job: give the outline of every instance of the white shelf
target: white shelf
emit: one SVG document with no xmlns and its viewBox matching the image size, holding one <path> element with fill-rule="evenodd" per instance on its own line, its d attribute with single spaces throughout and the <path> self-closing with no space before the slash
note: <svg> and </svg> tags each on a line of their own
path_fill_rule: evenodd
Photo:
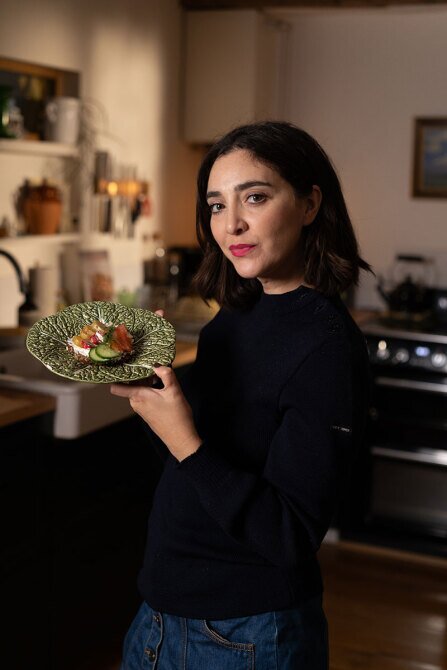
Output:
<svg viewBox="0 0 447 670">
<path fill-rule="evenodd" d="M 64 233 L 66 232 L 49 235 L 42 234 L 40 235 L 21 235 L 13 237 L 4 237 L 0 238 L 0 247 L 10 246 L 11 245 L 33 243 L 39 242 L 52 243 L 64 243 L 72 241 L 77 241 L 80 237 L 80 233 Z"/>
<path fill-rule="evenodd" d="M 80 241 L 81 247 L 84 242 L 90 248 L 92 244 L 106 243 L 111 247 L 118 246 L 123 247 L 126 243 L 130 248 L 142 242 L 138 237 L 126 238 L 128 237 L 114 237 L 111 233 L 105 232 L 80 232 L 62 232 L 54 234 L 41 234 L 37 235 L 25 234 L 8 237 L 0 237 L 0 247 L 20 245 L 35 244 L 40 242 L 52 244 L 65 243 L 75 241 Z"/>
<path fill-rule="evenodd" d="M 77 157 L 79 154 L 78 146 L 47 141 L 22 140 L 16 139 L 0 139 L 0 153 L 9 153 L 42 156 L 65 157 Z"/>
</svg>

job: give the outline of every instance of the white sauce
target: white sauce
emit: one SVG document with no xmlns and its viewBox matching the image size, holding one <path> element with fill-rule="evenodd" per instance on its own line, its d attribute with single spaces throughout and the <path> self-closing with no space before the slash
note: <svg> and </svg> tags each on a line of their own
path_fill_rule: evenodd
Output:
<svg viewBox="0 0 447 670">
<path fill-rule="evenodd" d="M 67 344 L 71 347 L 72 347 L 74 352 L 83 356 L 88 357 L 89 357 L 89 354 L 90 348 L 86 348 L 78 346 L 79 345 L 74 344 L 72 338 L 67 339 Z M 99 341 L 102 342 L 104 338 L 104 337 L 101 333 L 97 332 L 96 334 L 98 338 Z"/>
</svg>

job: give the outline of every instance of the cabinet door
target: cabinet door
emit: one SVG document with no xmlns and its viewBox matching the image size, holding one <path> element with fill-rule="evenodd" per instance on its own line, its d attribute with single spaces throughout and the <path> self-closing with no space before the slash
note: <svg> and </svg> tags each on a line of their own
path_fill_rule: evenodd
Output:
<svg viewBox="0 0 447 670">
<path fill-rule="evenodd" d="M 287 25 L 282 22 L 275 21 L 254 10 L 186 12 L 186 51 L 184 81 L 184 114 L 183 132 L 185 140 L 192 143 L 205 144 L 211 143 L 220 135 L 240 124 L 265 118 L 284 118 L 286 113 L 285 82 L 287 72 Z"/>
</svg>

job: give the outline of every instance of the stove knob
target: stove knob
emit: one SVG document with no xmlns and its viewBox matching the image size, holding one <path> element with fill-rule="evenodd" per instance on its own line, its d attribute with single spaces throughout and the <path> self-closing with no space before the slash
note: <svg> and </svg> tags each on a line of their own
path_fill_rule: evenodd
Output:
<svg viewBox="0 0 447 670">
<path fill-rule="evenodd" d="M 396 352 L 394 356 L 394 361 L 398 363 L 404 363 L 408 362 L 410 358 L 410 354 L 408 350 L 404 348 L 399 348 Z"/>
<path fill-rule="evenodd" d="M 390 351 L 387 349 L 377 349 L 376 352 L 376 357 L 381 360 L 387 360 L 390 356 Z"/>
<path fill-rule="evenodd" d="M 433 366 L 437 368 L 441 368 L 445 366 L 447 362 L 447 356 L 445 353 L 441 352 L 435 352 L 431 357 L 431 362 Z"/>
<path fill-rule="evenodd" d="M 387 344 L 385 340 L 380 340 L 377 345 L 377 348 L 375 353 L 377 358 L 377 359 L 385 361 L 386 360 L 390 357 L 390 351 Z"/>
</svg>

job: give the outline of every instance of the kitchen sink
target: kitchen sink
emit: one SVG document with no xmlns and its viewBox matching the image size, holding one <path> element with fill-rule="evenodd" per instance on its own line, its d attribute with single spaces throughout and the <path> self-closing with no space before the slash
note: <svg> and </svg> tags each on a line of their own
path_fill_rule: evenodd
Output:
<svg viewBox="0 0 447 670">
<path fill-rule="evenodd" d="M 96 384 L 77 382 L 58 376 L 51 372 L 24 347 L 0 351 L 0 386 L 18 390 L 26 390 L 56 397 L 56 407 L 52 427 L 52 433 L 56 438 L 73 439 L 79 437 L 128 417 L 134 414 L 127 400 L 111 395 L 109 384 Z"/>
</svg>

